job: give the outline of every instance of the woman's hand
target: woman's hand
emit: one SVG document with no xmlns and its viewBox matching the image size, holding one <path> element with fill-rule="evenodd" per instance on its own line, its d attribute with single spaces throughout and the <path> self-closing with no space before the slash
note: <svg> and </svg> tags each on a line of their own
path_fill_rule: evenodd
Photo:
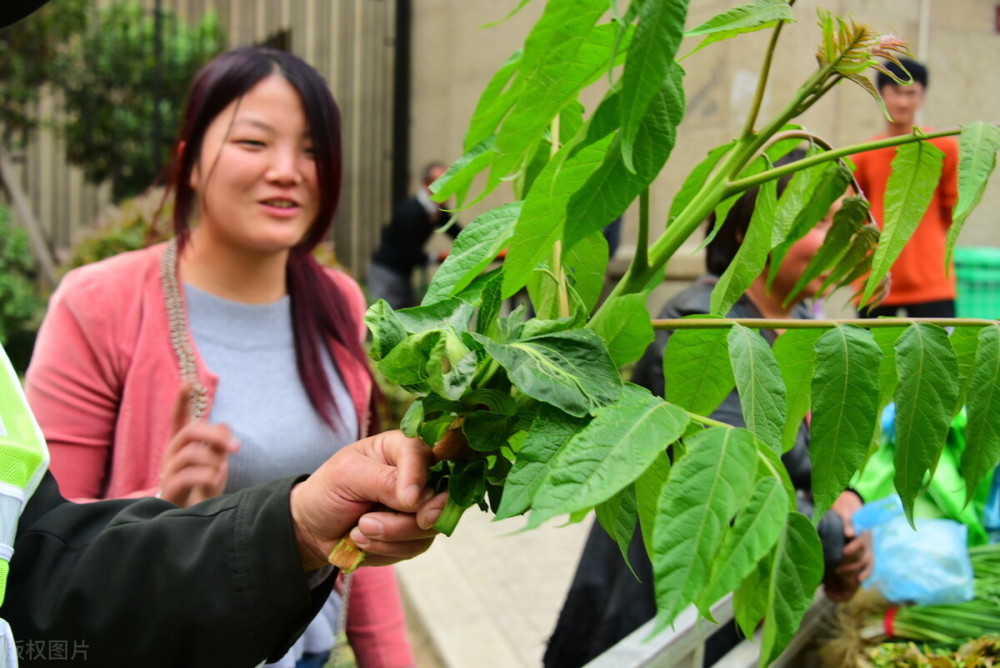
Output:
<svg viewBox="0 0 1000 668">
<path fill-rule="evenodd" d="M 161 468 L 160 497 L 184 508 L 223 493 L 228 477 L 228 457 L 240 447 L 232 436 L 230 428 L 224 424 L 209 424 L 201 420 L 192 422 L 189 417 L 190 385 L 184 384 L 173 407 L 172 421 L 174 434 L 165 451 Z"/>
</svg>

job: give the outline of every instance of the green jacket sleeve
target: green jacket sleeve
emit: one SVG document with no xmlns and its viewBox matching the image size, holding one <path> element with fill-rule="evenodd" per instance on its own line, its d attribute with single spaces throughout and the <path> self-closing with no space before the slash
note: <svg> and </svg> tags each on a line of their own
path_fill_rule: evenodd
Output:
<svg viewBox="0 0 1000 668">
<path fill-rule="evenodd" d="M 181 509 L 159 499 L 115 500 L 76 505 L 63 499 L 49 474 L 26 506 L 19 525 L 5 599 L 0 615 L 9 622 L 21 652 L 22 666 L 50 665 L 55 651 L 69 651 L 59 665 L 113 666 L 252 666 L 281 656 L 319 610 L 330 591 L 332 579 L 310 591 L 295 547 L 288 497 L 295 479 L 278 480 Z"/>
</svg>

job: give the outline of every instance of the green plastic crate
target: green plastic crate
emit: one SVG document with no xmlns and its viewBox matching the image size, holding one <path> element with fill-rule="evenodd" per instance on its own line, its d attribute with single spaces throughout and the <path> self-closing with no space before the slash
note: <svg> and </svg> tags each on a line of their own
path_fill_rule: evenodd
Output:
<svg viewBox="0 0 1000 668">
<path fill-rule="evenodd" d="M 957 283 L 957 317 L 1000 319 L 1000 248 L 986 247 L 958 247 L 954 253 Z"/>
</svg>

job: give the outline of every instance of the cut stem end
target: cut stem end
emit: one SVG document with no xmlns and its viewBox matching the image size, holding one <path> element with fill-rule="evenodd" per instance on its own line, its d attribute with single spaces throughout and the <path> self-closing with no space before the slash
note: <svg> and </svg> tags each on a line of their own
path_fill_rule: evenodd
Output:
<svg viewBox="0 0 1000 668">
<path fill-rule="evenodd" d="M 329 555 L 328 561 L 339 569 L 346 575 L 352 573 L 356 568 L 360 566 L 367 556 L 367 553 L 359 547 L 348 535 L 340 539 Z"/>
</svg>

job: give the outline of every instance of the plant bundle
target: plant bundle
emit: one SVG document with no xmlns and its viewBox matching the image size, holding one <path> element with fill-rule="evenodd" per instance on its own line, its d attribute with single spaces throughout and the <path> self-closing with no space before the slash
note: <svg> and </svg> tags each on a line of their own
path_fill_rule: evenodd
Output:
<svg viewBox="0 0 1000 668">
<path fill-rule="evenodd" d="M 832 637 L 823 641 L 820 652 L 824 665 L 833 666 L 851 665 L 896 666 L 990 666 L 990 662 L 976 663 L 1000 658 L 1000 543 L 969 548 L 975 582 L 974 599 L 960 603 L 893 606 L 874 590 L 859 592 L 850 602 L 839 607 L 834 616 Z"/>
<path fill-rule="evenodd" d="M 664 629 L 690 603 L 710 618 L 710 604 L 733 590 L 736 620 L 748 637 L 763 620 L 761 663 L 774 659 L 794 634 L 824 572 L 820 544 L 811 519 L 796 511 L 794 492 L 780 458 L 806 413 L 812 411 L 815 517 L 821 517 L 862 464 L 878 430 L 877 415 L 890 400 L 898 405 L 896 483 L 907 514 L 939 457 L 952 416 L 967 403 L 969 444 L 961 465 L 971 491 L 1000 458 L 1000 327 L 993 321 L 962 322 L 950 335 L 940 324 L 899 320 L 857 324 L 813 322 L 783 334 L 773 351 L 755 329 L 782 324 L 704 319 L 657 326 L 678 328 L 664 357 L 667 401 L 623 380 L 621 369 L 640 357 L 654 335 L 645 300 L 672 256 L 713 211 L 720 222 L 741 194 L 758 186 L 757 210 L 738 256 L 716 286 L 711 311 L 722 316 L 761 272 L 778 267 L 787 250 L 822 218 L 853 180 L 844 157 L 865 150 L 897 145 L 882 232 L 872 221 L 862 192 L 848 198 L 805 276 L 844 286 L 868 274 L 861 298 L 872 296 L 924 212 L 939 178 L 942 155 L 929 139 L 960 133 L 960 195 L 951 242 L 981 196 L 1000 145 L 1000 129 L 982 122 L 932 135 L 914 134 L 837 149 L 793 121 L 846 78 L 879 97 L 864 72 L 906 50 L 900 41 L 821 11 L 817 68 L 772 119 L 758 119 L 779 34 L 794 18 L 791 1 L 755 0 L 685 32 L 688 2 L 681 0 L 634 0 L 623 10 L 607 0 L 549 0 L 524 45 L 500 68 L 481 96 L 465 139 L 465 153 L 433 187 L 437 198 L 468 206 L 506 182 L 513 186 L 513 200 L 476 218 L 462 231 L 419 307 L 397 311 L 377 302 L 366 315 L 378 372 L 416 397 L 401 426 L 441 453 L 434 471 L 451 496 L 437 528 L 449 534 L 467 506 L 490 508 L 499 519 L 526 513 L 528 529 L 560 515 L 579 519 L 592 510 L 625 555 L 632 534 L 640 530 L 654 568 L 658 629 Z M 772 30 L 754 102 L 740 137 L 710 151 L 682 185 L 656 239 L 649 214 L 649 187 L 668 159 L 684 112 L 684 72 L 676 57 L 683 36 L 700 36 L 703 45 L 762 29 Z M 608 255 L 601 228 L 639 201 L 639 238 L 632 264 L 608 297 L 598 306 Z M 705 417 L 736 387 L 748 429 L 735 429 Z M 589 113 L 579 102 L 581 90 L 598 81 L 611 81 L 603 100 Z M 534 318 L 521 307 L 504 316 L 502 303 L 524 289 L 530 297 Z M 805 142 L 807 158 L 777 168 L 774 162 Z M 780 198 L 774 181 L 793 175 Z M 502 268 L 489 268 L 505 250 Z"/>
</svg>

